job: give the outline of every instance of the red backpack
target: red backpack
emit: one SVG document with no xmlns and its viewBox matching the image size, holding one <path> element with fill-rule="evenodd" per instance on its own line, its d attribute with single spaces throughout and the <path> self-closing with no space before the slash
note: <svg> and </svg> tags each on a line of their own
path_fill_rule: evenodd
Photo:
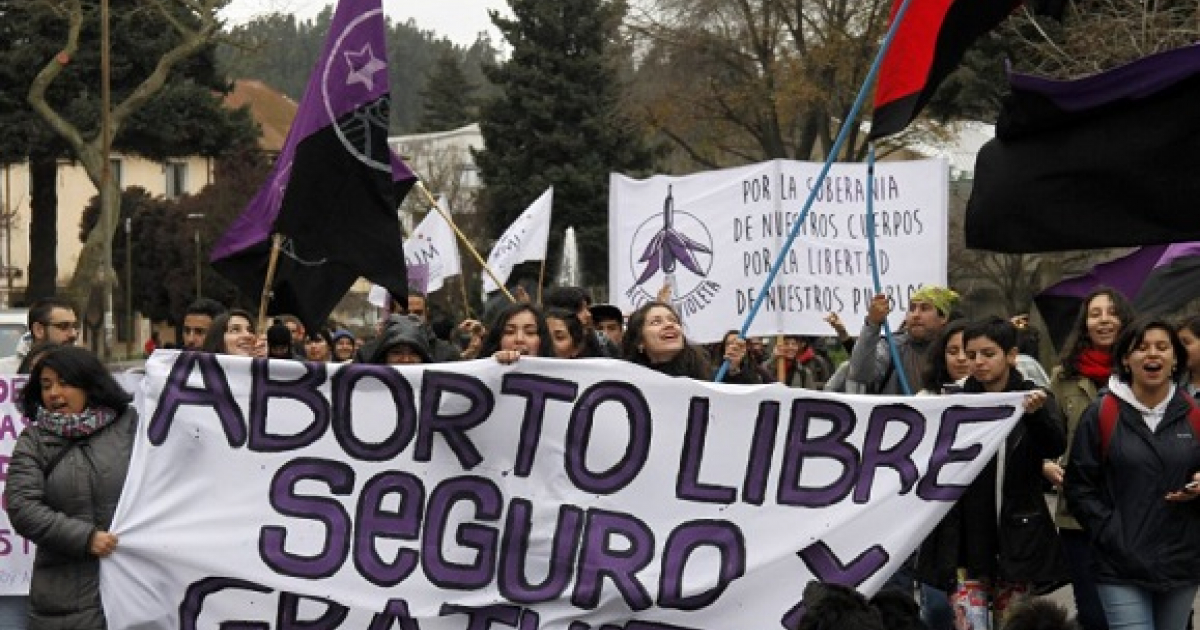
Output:
<svg viewBox="0 0 1200 630">
<path fill-rule="evenodd" d="M 1103 459 L 1107 458 L 1111 438 L 1119 418 L 1119 402 L 1116 396 L 1110 393 L 1105 393 L 1102 397 L 1099 413 L 1100 447 Z M 1182 396 L 1189 402 L 1188 420 L 1195 437 L 1200 441 L 1200 407 L 1192 396 L 1185 394 Z"/>
</svg>

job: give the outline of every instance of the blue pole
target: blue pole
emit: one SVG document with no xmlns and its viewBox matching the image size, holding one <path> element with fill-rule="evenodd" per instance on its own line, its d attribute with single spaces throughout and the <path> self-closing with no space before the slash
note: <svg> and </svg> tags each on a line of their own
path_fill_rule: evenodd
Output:
<svg viewBox="0 0 1200 630">
<path fill-rule="evenodd" d="M 874 143 L 871 143 L 868 149 L 867 173 L 868 177 L 866 192 L 867 196 L 867 232 L 870 264 L 874 290 L 876 294 L 882 293 L 882 286 L 879 272 L 875 237 L 874 210 L 874 204 L 873 195 L 874 191 L 875 153 Z M 901 388 L 905 395 L 912 395 L 912 391 L 905 372 L 901 363 L 898 350 L 888 322 L 885 317 L 882 325 L 885 336 L 888 343 L 889 351 Z"/>
<path fill-rule="evenodd" d="M 744 338 L 774 282 L 804 223 L 824 180 L 856 121 L 859 113 L 874 82 L 885 55 L 892 43 L 906 12 L 912 0 L 903 0 L 856 97 L 851 109 L 843 122 L 837 137 L 816 180 L 817 185 L 812 187 L 797 221 L 793 226 L 783 248 L 780 251 L 739 332 L 739 337 Z M 717 382 L 722 382 L 729 368 L 729 361 L 725 359 L 713 380 Z"/>
</svg>

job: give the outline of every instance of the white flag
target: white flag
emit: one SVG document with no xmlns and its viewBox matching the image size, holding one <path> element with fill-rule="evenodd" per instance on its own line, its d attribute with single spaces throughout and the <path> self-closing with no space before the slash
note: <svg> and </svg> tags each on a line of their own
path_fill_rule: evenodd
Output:
<svg viewBox="0 0 1200 630">
<path fill-rule="evenodd" d="M 454 231 L 441 212 L 431 210 L 403 244 L 406 262 L 410 268 L 425 265 L 428 269 L 428 281 L 424 291 L 431 293 L 441 288 L 445 280 L 461 273 L 461 263 Z M 444 214 L 449 215 L 444 196 L 437 201 Z"/>
<path fill-rule="evenodd" d="M 526 209 L 498 240 L 488 256 L 487 263 L 500 283 L 506 283 L 515 265 L 524 262 L 545 259 L 550 230 L 553 187 L 550 187 Z M 483 279 L 483 288 L 485 295 L 500 289 L 485 272 Z"/>
</svg>

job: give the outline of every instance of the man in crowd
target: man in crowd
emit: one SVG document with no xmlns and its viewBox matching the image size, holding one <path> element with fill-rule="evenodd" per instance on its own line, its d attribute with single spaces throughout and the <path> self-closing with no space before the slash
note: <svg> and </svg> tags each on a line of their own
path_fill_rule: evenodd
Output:
<svg viewBox="0 0 1200 630">
<path fill-rule="evenodd" d="M 938 336 L 957 305 L 959 297 L 955 291 L 940 285 L 925 285 L 910 296 L 903 331 L 893 335 L 909 394 L 914 394 L 919 389 L 924 368 L 924 356 L 929 346 Z M 851 354 L 848 380 L 864 387 L 868 393 L 893 395 L 905 393 L 893 362 L 888 342 L 881 334 L 883 324 L 891 310 L 888 298 L 880 293 L 872 299 L 862 331 Z"/>
<path fill-rule="evenodd" d="M 227 311 L 226 307 L 219 302 L 206 298 L 199 298 L 190 304 L 185 311 L 183 322 L 183 350 L 201 351 L 204 339 L 214 319 Z"/>
<path fill-rule="evenodd" d="M 621 310 L 612 304 L 600 304 L 591 306 L 589 310 L 596 330 L 608 338 L 618 349 L 622 343 L 624 319 Z"/>
<path fill-rule="evenodd" d="M 75 345 L 80 329 L 80 325 L 74 308 L 67 300 L 51 297 L 36 300 L 28 311 L 27 324 L 30 337 L 28 344 L 23 343 L 15 355 L 0 359 L 0 374 L 15 374 L 30 348 L 46 342 L 68 345 Z"/>
</svg>

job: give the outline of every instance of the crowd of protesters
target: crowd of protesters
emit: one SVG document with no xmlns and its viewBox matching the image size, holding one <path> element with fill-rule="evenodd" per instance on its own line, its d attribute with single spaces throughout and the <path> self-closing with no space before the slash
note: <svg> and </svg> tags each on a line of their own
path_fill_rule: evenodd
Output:
<svg viewBox="0 0 1200 630">
<path fill-rule="evenodd" d="M 624 359 L 670 376 L 748 385 L 779 383 L 789 387 L 877 395 L 936 395 L 1023 391 L 1023 416 L 997 454 L 889 584 L 913 604 L 913 618 L 904 627 L 964 630 L 962 616 L 953 614 L 952 593 L 965 578 L 980 583 L 1009 627 L 1162 630 L 1188 629 L 1200 574 L 1200 424 L 1200 317 L 1175 325 L 1157 317 L 1138 318 L 1121 293 L 1101 287 L 1085 298 L 1059 362 L 1047 374 L 1036 358 L 1036 332 L 1025 315 L 968 320 L 960 315 L 959 295 L 947 287 L 925 286 L 909 297 L 903 325 L 889 338 L 883 332 L 893 305 L 881 295 L 873 299 L 859 335 L 853 337 L 835 313 L 826 317 L 834 335 L 743 339 L 734 330 L 709 347 L 692 343 L 668 293 L 626 315 L 613 305 L 597 304 L 579 287 L 548 290 L 542 305 L 519 299 L 483 320 L 467 319 L 456 323 L 430 309 L 425 296 L 415 292 L 402 303 L 394 301 L 368 340 L 335 323 L 310 331 L 295 316 L 279 315 L 260 331 L 252 314 L 203 299 L 191 305 L 183 317 L 182 349 L 233 355 L 341 363 L 424 364 L 483 358 L 511 364 L 525 357 Z M 70 478 L 49 473 L 81 465 L 79 443 L 127 460 L 132 411 L 89 353 L 74 346 L 79 328 L 72 305 L 51 298 L 30 308 L 31 345 L 8 362 L 32 374 L 25 410 L 38 422 L 22 435 L 9 465 L 5 498 L 14 528 L 39 546 L 30 598 L 0 597 L 0 622 L 28 606 L 28 627 L 105 627 L 96 589 L 77 590 L 59 579 L 65 571 L 94 575 L 98 559 L 116 550 L 118 539 L 106 531 L 124 469 L 118 462 L 100 477 L 86 470 Z M 1072 620 L 1036 597 L 1070 584 L 1078 617 Z M 1030 626 L 1031 608 L 1055 619 L 1052 625 Z M 83 556 L 61 557 L 66 549 L 87 550 Z M 1047 490 L 1060 496 L 1048 508 Z M 1034 605 L 1007 606 L 1023 598 Z"/>
</svg>

